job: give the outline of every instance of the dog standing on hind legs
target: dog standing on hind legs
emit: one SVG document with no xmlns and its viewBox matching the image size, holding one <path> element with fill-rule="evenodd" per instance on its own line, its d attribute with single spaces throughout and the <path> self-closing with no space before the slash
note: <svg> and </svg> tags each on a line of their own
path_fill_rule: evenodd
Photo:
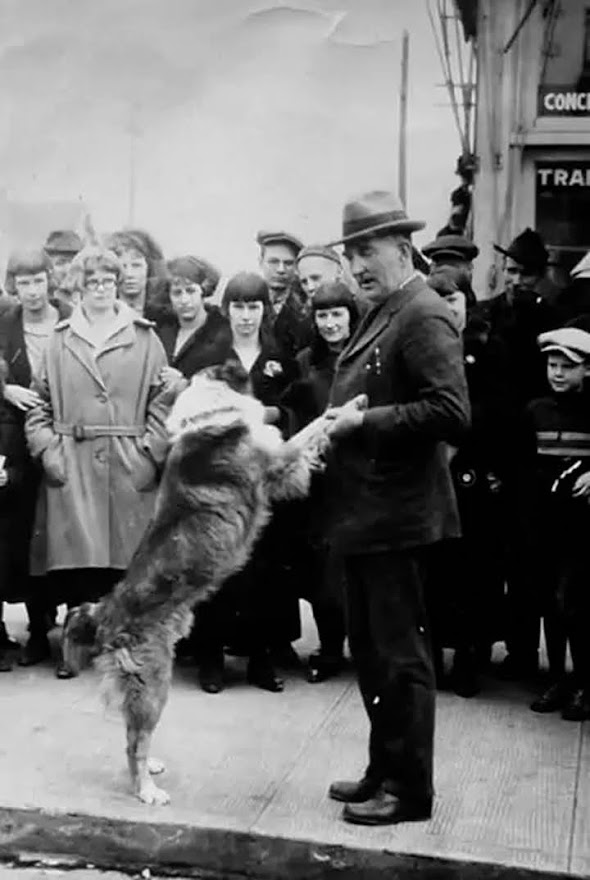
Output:
<svg viewBox="0 0 590 880">
<path fill-rule="evenodd" d="M 134 792 L 144 803 L 167 804 L 168 796 L 150 777 L 164 768 L 149 757 L 151 739 L 165 705 L 171 683 L 175 643 L 190 632 L 193 606 L 219 590 L 227 579 L 245 566 L 259 535 L 270 517 L 272 501 L 303 497 L 308 492 L 312 471 L 321 467 L 321 457 L 327 445 L 327 424 L 321 417 L 286 442 L 276 428 L 266 424 L 264 407 L 256 400 L 228 386 L 223 368 L 214 368 L 194 376 L 188 388 L 178 398 L 167 421 L 172 443 L 157 497 L 154 515 L 122 581 L 96 605 L 85 604 L 70 612 L 64 626 L 63 644 L 64 658 L 74 669 L 80 669 L 89 653 L 102 674 L 105 699 L 119 708 L 126 723 L 128 764 Z"/>
</svg>

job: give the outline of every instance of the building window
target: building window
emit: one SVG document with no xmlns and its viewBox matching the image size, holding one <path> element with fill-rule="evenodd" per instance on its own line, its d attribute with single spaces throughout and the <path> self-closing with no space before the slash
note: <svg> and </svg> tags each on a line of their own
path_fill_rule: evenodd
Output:
<svg viewBox="0 0 590 880">
<path fill-rule="evenodd" d="M 590 223 L 588 223 L 588 205 L 590 201 L 590 161 L 583 160 L 577 161 L 540 161 L 536 163 L 536 218 L 535 227 L 542 237 L 551 251 L 555 262 L 568 272 L 590 248 Z"/>
</svg>

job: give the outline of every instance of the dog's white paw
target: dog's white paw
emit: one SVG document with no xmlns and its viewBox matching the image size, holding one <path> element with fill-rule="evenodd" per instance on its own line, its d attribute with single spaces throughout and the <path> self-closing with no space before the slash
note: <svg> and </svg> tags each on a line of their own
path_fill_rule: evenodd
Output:
<svg viewBox="0 0 590 880">
<path fill-rule="evenodd" d="M 166 791 L 160 788 L 150 779 L 150 780 L 141 787 L 138 793 L 138 798 L 143 802 L 150 805 L 155 805 L 159 806 L 168 804 L 170 801 L 170 796 Z"/>
<path fill-rule="evenodd" d="M 164 763 L 157 758 L 149 757 L 147 760 L 147 764 L 148 772 L 152 775 L 158 775 L 165 772 L 166 768 Z"/>
</svg>

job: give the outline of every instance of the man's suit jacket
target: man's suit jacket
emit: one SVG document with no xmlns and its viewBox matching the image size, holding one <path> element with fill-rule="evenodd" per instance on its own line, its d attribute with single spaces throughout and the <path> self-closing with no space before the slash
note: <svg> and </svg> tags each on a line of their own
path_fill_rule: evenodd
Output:
<svg viewBox="0 0 590 880">
<path fill-rule="evenodd" d="M 331 484 L 333 540 L 347 553 L 374 552 L 424 546 L 461 535 L 457 507 L 448 465 L 447 444 L 458 443 L 470 424 L 470 411 L 460 337 L 447 304 L 419 278 L 414 278 L 367 314 L 338 360 L 329 402 L 336 407 L 364 392 L 370 403 L 362 427 L 336 442 L 328 469 Z"/>
</svg>

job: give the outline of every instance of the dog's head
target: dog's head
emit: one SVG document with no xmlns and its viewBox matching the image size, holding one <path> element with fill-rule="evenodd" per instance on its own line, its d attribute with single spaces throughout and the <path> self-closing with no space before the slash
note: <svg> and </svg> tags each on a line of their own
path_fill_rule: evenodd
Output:
<svg viewBox="0 0 590 880">
<path fill-rule="evenodd" d="M 201 371 L 194 375 L 189 386 L 179 395 L 174 404 L 167 421 L 167 428 L 173 444 L 187 433 L 211 431 L 223 431 L 224 428 L 240 424 L 247 428 L 254 445 L 271 454 L 279 450 L 283 442 L 279 429 L 265 423 L 265 406 L 249 394 L 244 392 L 248 385 L 235 381 L 233 375 L 227 376 L 228 366 Z"/>
<path fill-rule="evenodd" d="M 63 659 L 76 673 L 87 664 L 90 658 L 97 653 L 97 614 L 98 604 L 86 603 L 69 610 L 64 622 L 62 637 L 62 647 Z"/>
</svg>

